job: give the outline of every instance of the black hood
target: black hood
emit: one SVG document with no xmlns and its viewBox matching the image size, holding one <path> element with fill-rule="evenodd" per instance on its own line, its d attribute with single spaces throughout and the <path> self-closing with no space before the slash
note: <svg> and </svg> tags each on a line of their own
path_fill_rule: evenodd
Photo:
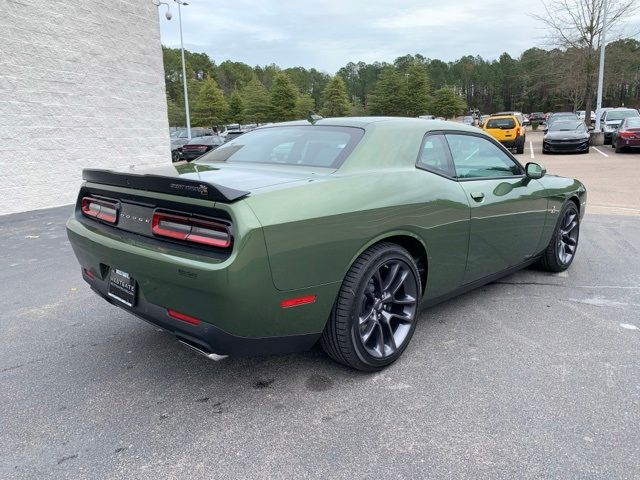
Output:
<svg viewBox="0 0 640 480">
<path fill-rule="evenodd" d="M 544 137 L 545 140 L 559 140 L 588 139 L 590 134 L 584 132 L 576 131 L 549 131 Z"/>
</svg>

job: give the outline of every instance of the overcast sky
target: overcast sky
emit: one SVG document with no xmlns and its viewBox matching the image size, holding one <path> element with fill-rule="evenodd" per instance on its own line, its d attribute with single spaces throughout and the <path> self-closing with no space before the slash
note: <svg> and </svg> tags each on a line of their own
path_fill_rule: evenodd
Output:
<svg viewBox="0 0 640 480">
<path fill-rule="evenodd" d="M 380 1 L 376 0 L 279 0 L 188 0 L 190 5 L 182 8 L 185 49 L 205 52 L 217 63 L 227 60 L 242 61 L 252 66 L 275 63 L 285 68 L 295 66 L 314 67 L 332 74 L 349 61 L 393 61 L 396 57 L 409 53 L 450 61 L 465 55 L 480 55 L 487 59 L 496 59 L 504 50 L 515 57 L 531 46 L 545 47 L 541 25 L 527 14 L 543 12 L 539 0 L 415 0 Z M 173 48 L 180 45 L 177 5 L 170 0 L 174 20 L 166 21 L 163 6 L 160 13 L 162 43 Z M 637 27 L 640 23 L 636 15 L 632 23 Z"/>
</svg>

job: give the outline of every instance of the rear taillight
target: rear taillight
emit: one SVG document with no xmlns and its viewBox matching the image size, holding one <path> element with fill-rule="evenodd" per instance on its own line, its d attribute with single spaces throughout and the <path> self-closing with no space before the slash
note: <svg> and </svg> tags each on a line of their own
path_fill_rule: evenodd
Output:
<svg viewBox="0 0 640 480">
<path fill-rule="evenodd" d="M 517 127 L 516 130 L 516 136 L 520 136 L 521 135 L 521 131 L 520 127 Z"/>
<path fill-rule="evenodd" d="M 154 235 L 195 243 L 223 248 L 230 247 L 232 239 L 229 226 L 216 220 L 189 216 L 180 214 L 157 211 L 153 213 L 152 224 L 152 231 Z"/>
<path fill-rule="evenodd" d="M 81 203 L 81 209 L 83 214 L 88 217 L 97 219 L 114 224 L 117 222 L 118 214 L 118 202 L 100 198 L 100 199 L 92 197 L 83 197 Z"/>
<path fill-rule="evenodd" d="M 627 139 L 632 138 L 636 135 L 636 133 L 640 134 L 640 132 L 628 131 L 624 130 L 626 131 L 619 131 L 618 134 L 620 137 L 625 138 Z"/>
</svg>

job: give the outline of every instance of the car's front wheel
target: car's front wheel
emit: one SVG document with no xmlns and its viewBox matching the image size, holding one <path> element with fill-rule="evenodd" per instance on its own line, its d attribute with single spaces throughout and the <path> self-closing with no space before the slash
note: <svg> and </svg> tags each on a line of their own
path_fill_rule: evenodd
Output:
<svg viewBox="0 0 640 480">
<path fill-rule="evenodd" d="M 560 272 L 568 269 L 574 259 L 578 245 L 580 224 L 579 212 L 576 204 L 572 201 L 568 201 L 561 211 L 560 216 L 555 229 L 553 235 L 547 248 L 540 259 L 539 264 L 542 269 L 552 272 Z"/>
<path fill-rule="evenodd" d="M 421 293 L 421 281 L 415 261 L 405 249 L 395 244 L 385 242 L 372 246 L 359 256 L 349 270 L 343 282 L 331 314 L 321 338 L 321 344 L 326 353 L 335 360 L 348 366 L 364 371 L 378 371 L 398 359 L 407 346 L 414 332 Z"/>
</svg>

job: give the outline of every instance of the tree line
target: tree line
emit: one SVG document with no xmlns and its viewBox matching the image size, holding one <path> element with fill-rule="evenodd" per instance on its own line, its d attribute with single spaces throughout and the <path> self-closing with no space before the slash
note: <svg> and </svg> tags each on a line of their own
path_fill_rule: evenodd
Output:
<svg viewBox="0 0 640 480">
<path fill-rule="evenodd" d="M 580 63 L 585 56 L 582 47 L 547 49 L 530 48 L 515 59 L 505 52 L 496 60 L 489 61 L 477 56 L 466 56 L 451 62 L 429 59 L 419 54 L 401 56 L 393 62 L 351 62 L 338 70 L 333 76 L 313 68 L 281 68 L 274 64 L 252 67 L 241 62 L 227 61 L 216 64 L 207 54 L 185 51 L 190 109 L 194 127 L 228 123 L 259 123 L 306 118 L 311 109 L 325 116 L 380 115 L 411 116 L 430 114 L 447 118 L 464 113 L 468 109 L 476 109 L 484 113 L 506 110 L 532 111 L 589 110 L 585 105 L 586 90 L 593 87 L 580 72 Z M 606 48 L 604 106 L 640 106 L 640 41 L 630 38 L 613 41 Z M 170 125 L 181 126 L 185 124 L 180 50 L 163 47 L 167 99 Z"/>
</svg>

